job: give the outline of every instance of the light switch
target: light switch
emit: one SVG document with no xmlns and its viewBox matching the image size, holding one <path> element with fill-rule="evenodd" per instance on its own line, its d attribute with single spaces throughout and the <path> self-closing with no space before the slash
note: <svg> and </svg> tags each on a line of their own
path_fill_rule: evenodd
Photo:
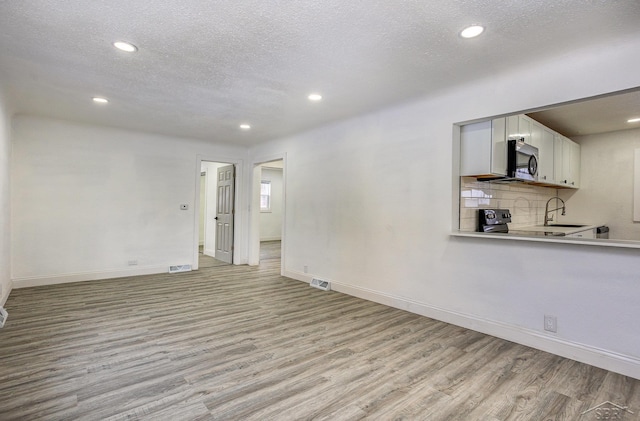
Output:
<svg viewBox="0 0 640 421">
<path fill-rule="evenodd" d="M 181 210 L 188 210 L 188 204 L 181 204 L 180 207 Z"/>
</svg>

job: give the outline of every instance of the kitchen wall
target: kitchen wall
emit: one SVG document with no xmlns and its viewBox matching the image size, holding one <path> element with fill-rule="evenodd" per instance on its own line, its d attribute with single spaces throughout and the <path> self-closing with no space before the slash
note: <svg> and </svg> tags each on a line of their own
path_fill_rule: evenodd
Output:
<svg viewBox="0 0 640 421">
<path fill-rule="evenodd" d="M 460 230 L 473 232 L 477 229 L 478 209 L 491 208 L 509 209 L 512 216 L 512 222 L 508 224 L 510 229 L 521 227 L 543 224 L 546 203 L 548 199 L 556 195 L 556 189 L 536 186 L 519 183 L 511 183 L 507 184 L 488 182 L 480 182 L 471 177 L 460 177 Z M 556 207 L 553 201 L 552 209 Z"/>
<path fill-rule="evenodd" d="M 196 196 L 199 192 L 200 169 L 197 160 L 198 155 L 243 161 L 247 156 L 244 148 L 217 145 L 211 142 L 175 138 L 28 116 L 16 116 L 13 121 L 12 192 L 12 239 L 11 244 L 12 276 L 15 287 L 168 271 L 169 265 L 194 264 L 198 242 Z M 237 231 L 241 237 L 247 223 L 247 207 L 243 205 L 239 207 Z M 238 244 L 239 253 L 246 251 L 247 243 L 245 239 Z M 186 211 L 180 209 L 181 203 L 190 205 Z M 137 265 L 129 265 L 129 261 L 136 261 Z"/>
<path fill-rule="evenodd" d="M 576 191 L 560 191 L 560 196 L 566 199 L 566 216 L 559 218 L 569 221 L 582 221 L 610 226 L 610 238 L 640 241 L 640 223 L 633 221 L 634 152 L 635 149 L 640 148 L 640 128 L 571 138 L 581 145 L 581 180 L 580 189 Z"/>
<path fill-rule="evenodd" d="M 11 255 L 10 248 L 10 224 L 11 220 L 10 203 L 10 169 L 11 145 L 10 138 L 11 134 L 10 125 L 10 112 L 8 103 L 2 86 L 0 84 L 0 306 L 4 305 L 12 287 L 10 268 Z"/>
<path fill-rule="evenodd" d="M 260 241 L 272 241 L 281 239 L 282 228 L 283 184 L 283 169 L 271 168 L 267 166 L 263 166 L 261 180 L 271 181 L 271 210 L 268 212 L 260 212 Z"/>
<path fill-rule="evenodd" d="M 451 235 L 453 225 L 457 226 L 459 179 L 452 165 L 459 160 L 453 141 L 454 124 L 533 109 L 557 103 L 640 86 L 639 57 L 640 39 L 633 38 L 574 52 L 502 75 L 498 66 L 493 77 L 444 91 L 411 103 L 402 104 L 252 148 L 251 155 L 257 157 L 287 153 L 287 181 L 285 275 L 308 282 L 311 276 L 333 281 L 333 289 L 467 327 L 640 378 L 640 338 L 637 334 L 640 261 L 639 250 L 529 241 L 460 237 Z M 558 332 L 554 334 L 543 330 L 544 314 L 557 316 Z"/>
</svg>

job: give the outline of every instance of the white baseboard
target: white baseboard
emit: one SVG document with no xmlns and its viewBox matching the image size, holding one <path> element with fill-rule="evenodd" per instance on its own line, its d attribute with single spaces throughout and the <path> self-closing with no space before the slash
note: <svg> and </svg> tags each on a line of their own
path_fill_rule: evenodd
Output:
<svg viewBox="0 0 640 421">
<path fill-rule="evenodd" d="M 640 380 L 640 359 L 579 343 L 553 337 L 537 331 L 477 317 L 472 315 L 452 311 L 428 305 L 400 297 L 365 288 L 352 286 L 322 277 L 323 280 L 331 281 L 331 290 L 407 311 L 500 338 L 547 352 L 628 376 Z M 290 270 L 283 270 L 283 276 L 308 283 L 312 280 L 312 275 Z"/>
<path fill-rule="evenodd" d="M 215 258 L 215 250 L 207 249 L 203 249 L 203 254 L 208 256 L 211 257 Z"/>
<path fill-rule="evenodd" d="M 43 276 L 16 278 L 12 279 L 14 288 L 21 288 L 76 282 L 98 280 L 123 277 L 144 275 L 162 273 L 168 273 L 169 265 L 164 266 L 156 266 L 138 267 L 134 269 L 129 269 L 105 271 L 95 271 Z"/>
<path fill-rule="evenodd" d="M 279 236 L 277 237 L 270 237 L 260 238 L 260 242 L 273 241 L 281 241 L 281 237 Z"/>
</svg>

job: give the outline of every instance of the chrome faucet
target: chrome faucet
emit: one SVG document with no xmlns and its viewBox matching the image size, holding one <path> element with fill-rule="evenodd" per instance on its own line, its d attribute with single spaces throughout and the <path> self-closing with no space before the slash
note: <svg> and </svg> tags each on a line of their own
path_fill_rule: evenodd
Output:
<svg viewBox="0 0 640 421">
<path fill-rule="evenodd" d="M 549 221 L 553 221 L 553 215 L 549 216 L 549 213 L 552 212 L 562 209 L 562 211 L 561 215 L 565 215 L 566 213 L 565 204 L 564 200 L 557 196 L 554 196 L 548 200 L 546 204 L 545 211 L 544 226 L 548 226 L 549 225 Z M 553 199 L 560 200 L 558 201 L 562 202 L 562 206 L 551 210 L 549 210 L 549 204 Z"/>
</svg>

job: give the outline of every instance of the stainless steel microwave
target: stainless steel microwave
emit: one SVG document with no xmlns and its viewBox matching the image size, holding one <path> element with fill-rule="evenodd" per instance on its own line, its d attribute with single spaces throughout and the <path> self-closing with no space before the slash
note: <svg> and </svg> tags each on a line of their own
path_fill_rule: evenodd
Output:
<svg viewBox="0 0 640 421">
<path fill-rule="evenodd" d="M 515 180 L 532 181 L 538 181 L 538 148 L 525 143 L 524 138 L 518 139 L 508 139 L 507 144 L 507 177 Z"/>
</svg>

